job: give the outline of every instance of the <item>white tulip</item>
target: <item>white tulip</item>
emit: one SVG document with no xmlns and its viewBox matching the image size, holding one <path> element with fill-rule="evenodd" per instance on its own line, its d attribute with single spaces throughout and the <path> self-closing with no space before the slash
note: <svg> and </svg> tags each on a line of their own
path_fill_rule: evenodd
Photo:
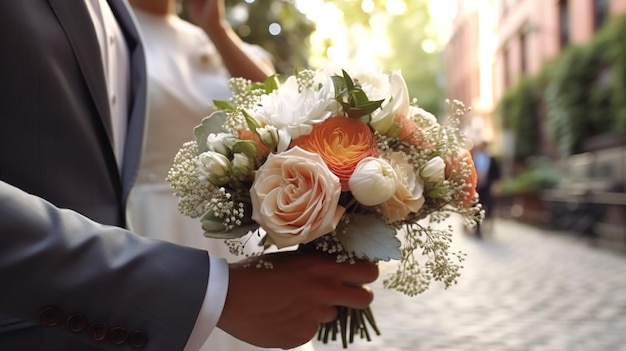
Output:
<svg viewBox="0 0 626 351">
<path fill-rule="evenodd" d="M 426 163 L 422 168 L 420 172 L 420 175 L 423 180 L 428 182 L 437 183 L 441 181 L 445 178 L 445 163 L 443 159 L 439 156 L 435 156 Z"/>
<path fill-rule="evenodd" d="M 374 206 L 382 203 L 390 199 L 396 191 L 396 176 L 393 167 L 383 159 L 372 157 L 366 157 L 358 163 L 352 175 L 349 180 L 349 187 L 355 199 L 360 203 L 366 206 Z"/>
</svg>

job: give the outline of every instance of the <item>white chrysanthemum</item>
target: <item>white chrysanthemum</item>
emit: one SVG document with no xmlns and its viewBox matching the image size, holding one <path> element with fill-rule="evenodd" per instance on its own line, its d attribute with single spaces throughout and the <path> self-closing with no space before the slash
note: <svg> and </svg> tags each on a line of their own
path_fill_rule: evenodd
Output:
<svg viewBox="0 0 626 351">
<path fill-rule="evenodd" d="M 323 85 L 321 89 L 309 88 L 305 88 L 300 93 L 296 79 L 292 76 L 278 89 L 272 93 L 261 97 L 260 106 L 256 107 L 250 112 L 252 116 L 264 124 L 271 125 L 277 129 L 279 140 L 277 148 L 279 152 L 285 151 L 290 144 L 291 140 L 310 133 L 312 129 L 312 125 L 321 122 L 332 115 L 328 108 L 335 102 L 330 98 L 332 95 L 332 87 L 327 87 L 328 83 Z"/>
</svg>

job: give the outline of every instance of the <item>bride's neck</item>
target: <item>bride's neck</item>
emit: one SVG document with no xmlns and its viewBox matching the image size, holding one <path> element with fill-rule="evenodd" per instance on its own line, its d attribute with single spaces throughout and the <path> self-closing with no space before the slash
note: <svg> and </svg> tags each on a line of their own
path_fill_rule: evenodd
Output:
<svg viewBox="0 0 626 351">
<path fill-rule="evenodd" d="M 175 14 L 175 0 L 130 0 L 131 7 L 156 15 L 160 15 L 164 16 L 172 14 Z"/>
</svg>

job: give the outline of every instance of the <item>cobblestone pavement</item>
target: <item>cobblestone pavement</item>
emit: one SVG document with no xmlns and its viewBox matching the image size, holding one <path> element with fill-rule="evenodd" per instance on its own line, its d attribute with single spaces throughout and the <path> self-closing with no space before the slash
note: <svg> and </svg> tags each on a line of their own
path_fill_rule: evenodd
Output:
<svg viewBox="0 0 626 351">
<path fill-rule="evenodd" d="M 495 219 L 492 233 L 481 240 L 463 232 L 461 225 L 455 223 L 454 247 L 468 254 L 458 284 L 446 289 L 436 283 L 426 292 L 415 297 L 408 297 L 395 291 L 383 289 L 379 279 L 372 287 L 376 295 L 372 307 L 382 335 L 373 337 L 371 342 L 359 339 L 347 347 L 350 351 L 399 350 L 432 351 L 445 350 L 472 351 L 626 351 L 626 256 L 594 248 L 582 241 L 567 235 L 547 232 L 514 221 Z M 315 351 L 342 351 L 340 341 L 327 344 L 314 342 Z M 392 268 L 388 265 L 381 265 L 381 278 Z"/>
</svg>

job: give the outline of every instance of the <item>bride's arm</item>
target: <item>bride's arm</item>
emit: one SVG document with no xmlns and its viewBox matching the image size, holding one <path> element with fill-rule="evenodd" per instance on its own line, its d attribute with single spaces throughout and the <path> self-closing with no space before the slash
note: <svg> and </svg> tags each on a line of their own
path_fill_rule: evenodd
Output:
<svg viewBox="0 0 626 351">
<path fill-rule="evenodd" d="M 186 0 L 186 4 L 190 18 L 194 23 L 202 28 L 207 34 L 219 52 L 226 68 L 232 77 L 241 77 L 258 82 L 262 82 L 269 76 L 276 72 L 271 62 L 266 58 L 254 54 L 253 50 L 246 50 L 246 44 L 236 34 L 225 18 L 224 9 L 224 0 Z"/>
</svg>

